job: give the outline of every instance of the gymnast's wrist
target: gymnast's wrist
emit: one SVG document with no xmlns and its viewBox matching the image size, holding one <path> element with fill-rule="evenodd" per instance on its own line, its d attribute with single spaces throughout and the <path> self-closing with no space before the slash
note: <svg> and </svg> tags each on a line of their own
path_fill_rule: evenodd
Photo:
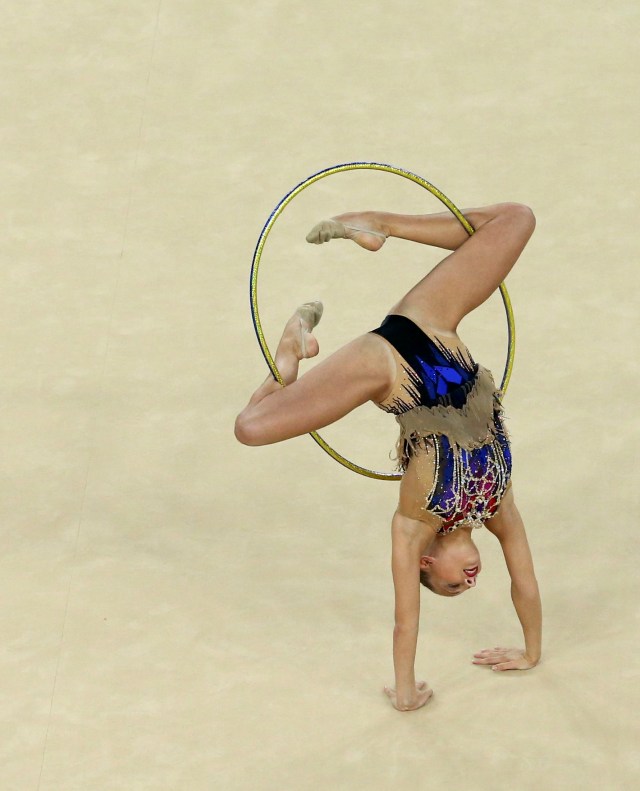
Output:
<svg viewBox="0 0 640 791">
<path fill-rule="evenodd" d="M 399 678 L 396 673 L 396 693 L 397 701 L 403 705 L 409 705 L 414 701 L 416 693 L 416 686 L 414 674 L 411 674 L 413 680 L 408 682 L 406 678 Z"/>
</svg>

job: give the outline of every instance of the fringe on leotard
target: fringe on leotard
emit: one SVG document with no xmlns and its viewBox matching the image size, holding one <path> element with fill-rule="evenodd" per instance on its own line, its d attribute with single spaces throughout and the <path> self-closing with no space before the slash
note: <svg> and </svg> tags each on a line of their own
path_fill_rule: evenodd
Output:
<svg viewBox="0 0 640 791">
<path fill-rule="evenodd" d="M 501 393 L 497 390 L 491 371 L 479 365 L 477 373 L 473 379 L 462 385 L 455 395 L 458 402 L 463 389 L 466 396 L 465 404 L 459 408 L 452 405 L 453 393 L 442 398 L 439 404 L 430 407 L 422 405 L 411 408 L 395 416 L 400 428 L 400 433 L 396 448 L 398 465 L 399 470 L 405 472 L 411 457 L 419 448 L 427 449 L 430 444 L 429 438 L 436 434 L 446 435 L 451 443 L 466 450 L 471 450 L 479 448 L 494 440 L 499 429 L 496 424 L 495 414 L 502 414 Z"/>
</svg>

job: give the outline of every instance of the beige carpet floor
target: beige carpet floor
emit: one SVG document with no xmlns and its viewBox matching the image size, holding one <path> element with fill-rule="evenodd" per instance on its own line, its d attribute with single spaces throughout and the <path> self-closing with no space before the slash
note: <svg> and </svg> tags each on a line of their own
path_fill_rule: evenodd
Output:
<svg viewBox="0 0 640 791">
<path fill-rule="evenodd" d="M 0 788 L 4 791 L 369 791 L 470 788 L 486 791 L 632 790 L 640 787 L 638 402 L 639 8 L 635 1 L 547 3 L 399 0 L 395 3 L 189 0 L 21 0 L 3 6 L 0 122 L 0 323 L 0 548 Z M 496 674 L 470 664 L 474 650 L 521 640 L 497 543 L 489 534 L 477 537 L 486 567 L 476 592 L 452 601 L 425 595 L 416 670 L 436 689 L 432 703 L 411 715 L 394 711 L 380 690 L 391 681 L 392 597 L 389 526 L 398 484 L 366 480 L 340 467 L 306 437 L 262 449 L 243 448 L 233 440 L 233 418 L 266 371 L 249 319 L 248 278 L 253 247 L 272 208 L 289 189 L 317 170 L 354 159 L 390 163 L 423 175 L 462 207 L 509 200 L 527 203 L 537 214 L 538 230 L 508 282 L 519 328 L 516 364 L 506 403 L 515 456 L 514 482 L 536 561 L 545 611 L 544 662 L 527 674 Z M 402 242 L 390 243 L 375 257 L 343 242 L 318 249 L 304 244 L 307 228 L 325 216 L 360 207 L 419 212 L 440 210 L 436 199 L 407 180 L 381 172 L 334 175 L 306 190 L 283 214 L 268 241 L 261 266 L 260 305 L 270 344 L 297 303 L 320 296 L 327 307 L 318 333 L 322 355 L 378 324 L 391 304 L 439 258 L 440 252 Z M 356 462 L 390 471 L 394 422 L 370 406 L 327 430 L 326 438 Z M 499 299 L 494 297 L 460 329 L 477 358 L 499 372 L 504 362 L 505 322 Z"/>
</svg>

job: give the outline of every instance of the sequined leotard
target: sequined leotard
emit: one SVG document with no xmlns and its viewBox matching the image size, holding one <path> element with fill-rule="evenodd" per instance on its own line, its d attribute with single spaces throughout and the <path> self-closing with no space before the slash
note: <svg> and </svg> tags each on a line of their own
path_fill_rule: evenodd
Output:
<svg viewBox="0 0 640 791">
<path fill-rule="evenodd" d="M 413 321 L 402 315 L 389 315 L 374 333 L 386 339 L 397 353 L 398 375 L 391 393 L 379 406 L 386 411 L 395 414 L 401 430 L 398 446 L 399 468 L 405 472 L 412 456 L 418 452 L 434 453 L 434 475 L 432 489 L 426 494 L 424 509 L 444 520 L 438 532 L 447 533 L 463 525 L 477 527 L 495 513 L 508 485 L 511 472 L 511 451 L 502 421 L 499 395 L 490 372 L 473 361 L 465 346 L 446 346 L 442 341 L 423 332 Z"/>
</svg>

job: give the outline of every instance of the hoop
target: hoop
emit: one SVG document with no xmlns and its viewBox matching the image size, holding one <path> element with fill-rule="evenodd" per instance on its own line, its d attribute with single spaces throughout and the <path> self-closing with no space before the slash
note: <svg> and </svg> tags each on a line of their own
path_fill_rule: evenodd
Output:
<svg viewBox="0 0 640 791">
<path fill-rule="evenodd" d="M 304 190 L 316 182 L 333 174 L 354 170 L 376 170 L 395 174 L 414 182 L 428 191 L 441 201 L 455 216 L 470 236 L 474 233 L 474 229 L 455 205 L 436 187 L 416 174 L 390 165 L 372 162 L 354 162 L 329 167 L 314 174 L 299 184 L 283 197 L 272 212 L 262 230 L 256 246 L 252 262 L 250 281 L 250 296 L 252 319 L 260 348 L 274 378 L 284 387 L 283 381 L 266 342 L 260 320 L 257 297 L 259 265 L 267 238 L 275 222 L 289 203 Z M 504 281 L 499 288 L 506 313 L 508 329 L 508 352 L 500 389 L 505 394 L 511 377 L 515 353 L 515 324 L 512 306 Z M 400 473 L 387 473 L 374 471 L 351 462 L 330 446 L 315 430 L 309 434 L 319 446 L 335 460 L 352 471 L 373 479 L 398 481 L 403 477 Z"/>
</svg>

